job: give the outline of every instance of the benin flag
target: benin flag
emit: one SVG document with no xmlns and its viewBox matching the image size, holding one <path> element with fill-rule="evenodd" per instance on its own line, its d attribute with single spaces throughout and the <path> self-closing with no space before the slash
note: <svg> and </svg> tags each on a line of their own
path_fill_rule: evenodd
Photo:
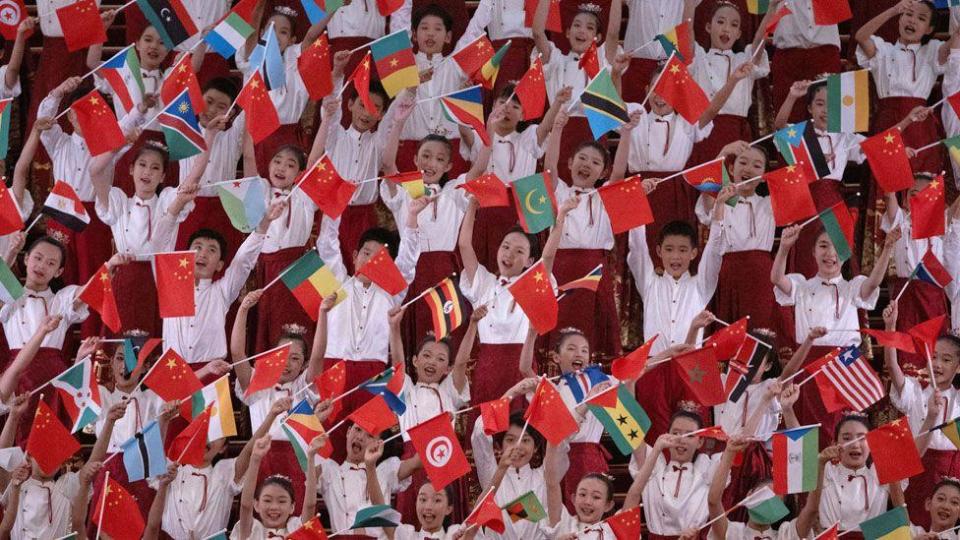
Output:
<svg viewBox="0 0 960 540">
<path fill-rule="evenodd" d="M 619 94 L 612 80 L 609 69 L 604 68 L 590 82 L 584 90 L 580 98 L 594 138 L 598 140 L 609 131 L 616 129 L 630 120 L 625 103 Z"/>
<path fill-rule="evenodd" d="M 839 132 L 850 133 L 867 131 L 869 127 L 869 117 L 868 70 L 864 69 L 836 74 L 832 74 L 827 77 L 827 127 L 829 132 Z"/>
<path fill-rule="evenodd" d="M 960 450 L 960 418 L 955 418 L 947 422 L 931 429 L 931 431 L 939 429 L 946 438 L 950 440 L 957 449 Z"/>
<path fill-rule="evenodd" d="M 451 278 L 446 278 L 442 282 L 425 294 L 424 299 L 430 309 L 432 316 L 435 339 L 441 339 L 447 336 L 462 324 L 464 316 L 464 304 L 456 284 Z"/>
<path fill-rule="evenodd" d="M 627 456 L 642 444 L 645 436 L 651 426 L 651 421 L 646 413 L 624 385 L 620 384 L 616 389 L 603 392 L 587 400 L 588 408 L 597 418 L 614 441 L 619 451 Z"/>
<path fill-rule="evenodd" d="M 315 320 L 317 320 L 321 303 L 324 297 L 336 292 L 337 296 L 337 304 L 346 297 L 346 293 L 341 287 L 340 283 L 319 256 L 315 250 L 310 250 L 285 270 L 280 278 L 308 314 Z"/>
<path fill-rule="evenodd" d="M 520 222 L 525 232 L 534 234 L 553 226 L 555 222 L 557 213 L 557 205 L 554 194 L 554 190 L 550 187 L 550 180 L 549 171 L 542 172 L 516 180 L 512 185 L 512 191 Z"/>
<path fill-rule="evenodd" d="M 819 217 L 823 225 L 825 231 L 833 243 L 841 264 L 851 257 L 854 243 L 854 229 L 855 223 L 845 203 L 841 201 L 824 211 L 820 212 Z"/>
<path fill-rule="evenodd" d="M 406 30 L 401 30 L 383 37 L 371 43 L 370 48 L 381 83 L 390 98 L 395 97 L 402 89 L 419 86 L 419 75 L 409 36 Z"/>
<path fill-rule="evenodd" d="M 683 21 L 668 32 L 656 36 L 655 38 L 663 48 L 668 57 L 675 52 L 685 65 L 691 64 L 694 54 L 694 41 L 691 32 L 691 25 L 687 21 Z"/>
<path fill-rule="evenodd" d="M 860 528 L 866 540 L 909 540 L 913 537 L 910 528 L 910 524 L 906 510 L 904 506 L 899 506 L 876 517 L 860 523 Z"/>
<path fill-rule="evenodd" d="M 485 146 L 490 146 L 491 142 L 484 123 L 482 96 L 480 86 L 476 85 L 447 95 L 439 98 L 445 115 L 450 121 L 473 129 L 481 139 Z"/>
</svg>

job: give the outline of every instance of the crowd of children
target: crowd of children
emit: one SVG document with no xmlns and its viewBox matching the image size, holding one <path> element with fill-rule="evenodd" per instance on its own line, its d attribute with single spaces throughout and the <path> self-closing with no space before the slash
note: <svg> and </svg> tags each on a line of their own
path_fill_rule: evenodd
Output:
<svg viewBox="0 0 960 540">
<path fill-rule="evenodd" d="M 324 538 L 322 529 L 347 539 L 618 539 L 960 538 L 960 119 L 960 9 L 921 0 L 143 0 L 121 4 L 90 0 L 0 1 L 6 64 L 0 68 L 0 147 L 12 179 L 0 188 L 0 539 L 123 538 L 219 539 Z M 891 477 L 888 446 L 895 444 L 905 473 Z M 71 17 L 105 28 L 101 39 L 82 30 Z M 180 258 L 176 271 L 163 268 L 168 256 Z"/>
</svg>

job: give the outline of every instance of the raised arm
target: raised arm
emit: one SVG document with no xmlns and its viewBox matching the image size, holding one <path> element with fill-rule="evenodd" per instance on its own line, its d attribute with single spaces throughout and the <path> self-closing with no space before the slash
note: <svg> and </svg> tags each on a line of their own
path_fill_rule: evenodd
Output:
<svg viewBox="0 0 960 540">
<path fill-rule="evenodd" d="M 102 463 L 88 460 L 78 473 L 79 486 L 71 502 L 71 523 L 73 531 L 77 532 L 79 539 L 87 539 L 86 532 L 90 492 L 93 480 L 102 468 Z M 103 501 L 100 497 L 94 504 L 99 504 Z"/>
<path fill-rule="evenodd" d="M 891 380 L 892 390 L 895 390 L 898 395 L 902 394 L 905 381 L 905 377 L 902 369 L 898 362 L 898 354 L 896 348 L 888 346 L 884 347 L 884 359 L 887 370 Z M 886 331 L 895 332 L 896 328 L 898 316 L 898 305 L 896 301 L 892 300 L 883 311 L 882 315 Z"/>
<path fill-rule="evenodd" d="M 815 340 L 827 334 L 827 329 L 823 327 L 813 327 L 787 363 L 784 368 L 778 380 L 782 381 L 791 376 L 798 371 L 807 357 L 814 341 Z"/>
<path fill-rule="evenodd" d="M 572 88 L 568 86 L 564 86 L 553 99 L 550 105 L 542 118 L 541 123 L 537 125 L 537 138 L 538 144 L 542 145 L 550 134 L 552 133 L 555 125 L 556 118 L 564 111 L 572 96 Z M 554 167 L 552 170 L 558 170 Z"/>
<path fill-rule="evenodd" d="M 532 33 L 535 45 L 540 53 L 544 64 L 550 62 L 552 48 L 549 40 L 546 34 L 546 24 L 549 12 L 549 7 L 553 0 L 540 0 L 538 1 L 532 24 Z"/>
<path fill-rule="evenodd" d="M 163 474 L 157 477 L 158 485 L 154 499 L 149 510 L 146 525 L 143 536 L 143 540 L 154 540 L 160 537 L 160 533 L 162 526 L 162 518 L 166 504 L 166 500 L 168 496 L 170 483 L 173 481 L 177 474 L 178 464 L 175 462 L 168 464 L 168 470 Z"/>
<path fill-rule="evenodd" d="M 870 59 L 876 55 L 877 49 L 872 38 L 887 21 L 907 11 L 912 4 L 914 4 L 914 0 L 902 0 L 893 6 L 883 11 L 862 25 L 855 34 L 854 37 L 859 47 L 867 58 Z"/>
<path fill-rule="evenodd" d="M 474 225 L 477 211 L 479 204 L 475 197 L 467 194 L 468 204 L 464 214 L 458 239 L 458 247 L 463 267 L 463 271 L 469 281 L 473 282 L 477 270 L 479 266 L 477 255 L 473 246 L 473 239 Z"/>
<path fill-rule="evenodd" d="M 564 226 L 566 217 L 571 211 L 577 207 L 580 201 L 579 196 L 575 196 L 566 200 L 560 205 L 555 224 L 551 229 L 550 233 L 542 251 L 542 260 L 547 271 L 552 273 L 552 268 L 559 245 L 562 239 Z"/>
<path fill-rule="evenodd" d="M 234 462 L 234 481 L 238 483 L 244 478 L 245 471 L 252 467 L 256 470 L 258 465 L 253 462 L 253 457 L 258 441 L 265 437 L 270 442 L 269 432 L 276 419 L 290 409 L 293 404 L 291 397 L 282 397 L 272 403 L 270 410 L 263 421 L 244 446 Z M 269 450 L 270 443 L 268 442 L 267 446 Z"/>
<path fill-rule="evenodd" d="M 747 441 L 740 437 L 732 437 L 727 444 L 715 469 L 708 493 L 708 506 L 710 519 L 716 519 L 710 529 L 710 539 L 725 540 L 729 521 L 725 513 L 722 501 L 722 496 L 736 455 L 747 447 Z"/>
<path fill-rule="evenodd" d="M 555 173 L 549 175 L 551 184 L 549 188 L 554 190 L 559 180 L 556 176 L 556 172 L 559 168 L 561 141 L 564 128 L 570 118 L 565 109 L 561 110 L 556 116 L 552 125 L 550 134 L 546 140 L 546 146 L 543 161 L 543 169 Z M 541 122 L 541 128 L 546 122 Z"/>
<path fill-rule="evenodd" d="M 31 17 L 25 17 L 21 22 L 17 29 L 16 37 L 6 69 L 4 80 L 4 85 L 6 89 L 14 89 L 19 82 L 23 56 L 26 48 L 26 43 L 36 26 L 36 19 Z"/>
<path fill-rule="evenodd" d="M 531 326 L 528 331 L 528 333 L 522 347 L 519 360 L 519 371 L 522 377 L 536 377 L 539 375 L 534 372 L 532 365 L 534 353 L 536 348 L 536 342 L 538 335 L 535 329 Z"/>
<path fill-rule="evenodd" d="M 754 62 L 747 62 L 737 67 L 730 75 L 725 83 L 717 92 L 711 100 L 707 109 L 701 116 L 699 120 L 699 126 L 701 129 L 709 125 L 726 103 L 738 83 L 751 74 L 755 66 Z"/>
<path fill-rule="evenodd" d="M 807 538 L 810 533 L 813 529 L 819 514 L 819 508 L 824 479 L 824 471 L 826 463 L 835 460 L 839 460 L 840 454 L 840 450 L 839 446 L 830 446 L 821 451 L 818 457 L 818 471 L 817 488 L 811 491 L 803 508 L 799 513 L 796 526 L 799 538 Z"/>
<path fill-rule="evenodd" d="M 919 454 L 923 456 L 928 448 L 932 434 L 932 431 L 940 415 L 942 394 L 938 389 L 935 388 L 928 399 L 926 414 L 920 428 L 919 433 L 915 439 L 916 446 Z"/>
<path fill-rule="evenodd" d="M 797 100 L 803 98 L 806 94 L 808 88 L 812 82 L 808 80 L 794 82 L 791 87 L 787 97 L 781 105 L 774 121 L 774 129 L 778 130 L 783 128 L 789 123 L 789 118 Z"/>
<path fill-rule="evenodd" d="M 324 97 L 320 107 L 321 117 L 321 121 L 316 134 L 308 157 L 307 164 L 308 168 L 312 168 L 315 163 L 325 154 L 328 140 L 331 129 L 335 129 L 332 124 L 336 121 L 337 113 L 341 105 L 341 100 L 331 95 Z"/>
<path fill-rule="evenodd" d="M 230 337 L 230 353 L 232 362 L 237 362 L 234 368 L 241 389 L 246 390 L 252 375 L 252 369 L 249 363 L 240 361 L 247 358 L 247 324 L 250 311 L 259 301 L 263 293 L 263 289 L 257 289 L 246 294 L 242 300 L 236 314 Z"/>
<path fill-rule="evenodd" d="M 783 292 L 784 294 L 791 295 L 793 291 L 793 287 L 792 283 L 786 274 L 786 267 L 788 255 L 790 250 L 797 240 L 801 229 L 800 225 L 793 225 L 784 229 L 781 235 L 780 243 L 772 265 L 770 277 L 771 283 Z"/>
<path fill-rule="evenodd" d="M 470 321 L 459 346 L 450 375 L 453 379 L 454 386 L 458 392 L 463 392 L 468 383 L 467 369 L 470 362 L 470 357 L 477 334 L 480 320 L 487 315 L 488 309 L 486 305 L 479 305 L 474 310 L 470 317 Z"/>
<path fill-rule="evenodd" d="M 310 358 L 305 373 L 305 379 L 308 383 L 318 376 L 323 372 L 324 368 L 328 334 L 328 315 L 330 311 L 336 304 L 337 296 L 335 292 L 323 299 L 321 303 L 317 324 L 314 335 Z"/>
<path fill-rule="evenodd" d="M 779 399 L 785 428 L 790 429 L 801 427 L 793 408 L 794 404 L 798 401 L 800 387 L 796 384 L 787 384 L 782 387 Z"/>
<path fill-rule="evenodd" d="M 97 437 L 96 441 L 90 454 L 89 461 L 102 461 L 106 454 L 116 422 L 124 416 L 128 405 L 127 401 L 122 401 L 113 405 L 107 410 L 104 425 Z"/>
<path fill-rule="evenodd" d="M 622 17 L 623 1 L 611 1 L 604 45 L 604 53 L 608 64 L 614 64 L 617 55 L 620 42 L 620 30 L 622 22 Z"/>
<path fill-rule="evenodd" d="M 664 433 L 657 438 L 652 450 L 645 450 L 645 455 L 638 471 L 633 480 L 624 503 L 624 508 L 627 508 L 628 502 L 633 506 L 639 505 L 642 497 L 642 494 L 650 478 L 659 458 L 665 450 L 678 445 L 678 436 L 667 433 Z"/>
<path fill-rule="evenodd" d="M 272 442 L 269 434 L 257 439 L 250 439 L 253 444 L 252 453 L 249 465 L 243 474 L 243 485 L 240 502 L 238 518 L 234 531 L 239 531 L 238 538 L 249 538 L 252 530 L 254 506 L 254 495 L 257 485 L 257 477 L 263 457 L 268 453 Z"/>
<path fill-rule="evenodd" d="M 557 525 L 562 517 L 563 505 L 563 496 L 561 486 L 563 475 L 560 471 L 560 451 L 556 446 L 548 442 L 547 445 L 544 460 L 544 481 L 546 485 L 547 497 L 547 509 L 549 526 L 553 527 Z"/>
<path fill-rule="evenodd" d="M 384 504 L 388 503 L 384 495 L 379 479 L 377 468 L 377 464 L 383 455 L 384 447 L 384 443 L 382 439 L 377 439 L 370 442 L 365 450 L 364 457 L 364 463 L 366 471 L 366 487 L 368 496 L 372 504 Z"/>
<path fill-rule="evenodd" d="M 225 115 L 220 115 L 209 121 L 204 131 L 204 139 L 206 148 L 198 157 L 195 161 L 196 162 L 183 182 L 186 185 L 199 185 L 205 171 L 210 160 L 210 152 L 216 137 L 220 133 L 225 129 L 228 120 Z"/>
<path fill-rule="evenodd" d="M 628 165 L 631 145 L 631 137 L 634 130 L 643 116 L 644 112 L 640 109 L 630 114 L 630 121 L 619 128 L 620 137 L 609 177 L 610 182 L 616 182 L 625 178 Z"/>
<path fill-rule="evenodd" d="M 403 129 L 407 120 L 416 106 L 416 95 L 408 89 L 404 89 L 391 106 L 394 120 L 392 127 L 385 140 L 382 158 L 382 167 L 385 175 L 391 175 L 400 172 L 396 165 L 396 159 Z M 393 182 L 385 182 L 391 196 L 395 196 L 397 188 Z"/>
<path fill-rule="evenodd" d="M 13 361 L 0 376 L 0 403 L 7 403 L 19 385 L 20 375 L 37 354 L 45 337 L 59 327 L 62 317 L 57 315 L 45 317 L 40 326 L 29 340 L 23 346 Z"/>
<path fill-rule="evenodd" d="M 873 293 L 882 283 L 896 244 L 901 236 L 901 229 L 898 227 L 887 233 L 881 253 L 875 262 L 874 267 L 867 279 L 862 283 L 859 296 L 863 299 L 870 297 Z"/>
<path fill-rule="evenodd" d="M 305 490 L 304 501 L 302 506 L 301 519 L 304 523 L 313 518 L 317 513 L 317 492 L 318 476 L 319 472 L 316 465 L 316 457 L 321 449 L 327 444 L 329 436 L 325 433 L 323 433 L 314 438 L 310 443 L 307 454 L 307 470 L 305 473 Z"/>
</svg>

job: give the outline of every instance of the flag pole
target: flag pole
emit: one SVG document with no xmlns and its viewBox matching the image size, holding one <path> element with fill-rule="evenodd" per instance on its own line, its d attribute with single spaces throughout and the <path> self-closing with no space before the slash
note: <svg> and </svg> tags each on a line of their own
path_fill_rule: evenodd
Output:
<svg viewBox="0 0 960 540">
<path fill-rule="evenodd" d="M 774 350 L 774 346 L 754 336 L 747 332 L 746 336 L 761 344 L 762 344 Z M 726 327 L 728 327 L 732 324 L 715 317 L 713 317 L 713 321 L 718 323 Z M 746 317 L 749 319 L 749 316 Z"/>
<path fill-rule="evenodd" d="M 718 161 L 722 161 L 726 158 L 720 157 L 707 161 L 706 161 L 678 172 L 657 180 L 654 185 L 658 185 L 663 182 L 676 178 L 683 176 L 686 173 L 705 165 Z M 747 180 L 752 181 L 753 179 Z M 746 183 L 747 181 L 742 182 Z"/>
<path fill-rule="evenodd" d="M 656 87 L 663 75 L 663 70 L 661 70 L 650 89 L 641 103 L 639 108 L 643 109 L 654 91 Z M 665 65 L 669 63 L 675 56 L 676 52 L 672 52 Z"/>
<path fill-rule="evenodd" d="M 251 176 L 232 180 L 227 180 L 209 183 L 203 185 L 202 188 L 219 186 L 222 185 L 227 185 L 237 183 L 243 183 L 263 178 L 259 176 Z"/>
<path fill-rule="evenodd" d="M 919 148 L 914 149 L 914 152 L 918 154 L 919 153 L 927 150 L 933 148 L 942 144 L 942 141 L 938 140 L 934 142 L 923 146 Z"/>
<path fill-rule="evenodd" d="M 415 297 L 401 305 L 399 309 L 404 309 L 426 295 L 435 288 L 446 279 L 454 278 L 458 275 L 455 271 L 452 275 L 447 278 L 445 278 L 433 286 L 426 289 Z"/>
<path fill-rule="evenodd" d="M 43 215 L 44 214 L 40 213 L 34 219 L 26 228 L 24 231 L 25 235 L 29 233 L 32 228 L 36 225 Z"/>
<path fill-rule="evenodd" d="M 199 429 L 194 432 L 191 437 L 178 457 L 176 461 L 177 465 L 182 465 L 181 460 L 183 458 L 198 434 L 199 434 L 200 430 Z"/>
<path fill-rule="evenodd" d="M 758 144 L 774 137 L 778 130 L 774 130 L 774 131 L 766 135 L 754 140 L 748 144 L 751 146 Z"/>
<path fill-rule="evenodd" d="M 290 265 L 276 276 L 276 277 L 269 282 L 260 289 L 261 291 L 265 291 L 272 286 L 278 282 L 292 269 L 294 265 Z M 308 251 L 316 251 L 316 247 L 314 246 Z"/>
<path fill-rule="evenodd" d="M 255 358 L 259 356 L 263 356 L 283 348 L 289 346 L 289 342 L 284 344 L 273 348 L 254 355 L 229 364 L 229 367 L 232 368 L 237 365 L 243 363 L 248 362 Z"/>
<path fill-rule="evenodd" d="M 331 399 L 331 404 L 336 402 L 357 391 L 365 384 L 375 380 L 380 377 L 384 375 L 391 366 L 387 366 L 389 367 L 378 374 L 365 380 L 359 384 L 348 390 Z"/>
<path fill-rule="evenodd" d="M 102 494 L 100 504 L 100 509 L 95 540 L 99 540 L 101 534 L 104 515 L 105 514 L 106 498 L 108 493 L 110 473 L 108 469 L 105 474 L 105 479 L 102 488 Z"/>
<path fill-rule="evenodd" d="M 898 303 L 908 287 L 910 283 L 916 275 L 918 267 L 915 267 L 906 281 L 904 285 L 899 292 L 892 302 L 894 303 Z"/>
<path fill-rule="evenodd" d="M 757 493 L 760 493 L 760 491 L 756 491 L 748 495 L 728 509 L 727 509 L 722 513 L 718 515 L 699 527 L 698 530 L 702 530 L 708 527 L 714 523 L 725 517 L 737 508 L 744 505 L 748 501 L 755 497 Z"/>
</svg>

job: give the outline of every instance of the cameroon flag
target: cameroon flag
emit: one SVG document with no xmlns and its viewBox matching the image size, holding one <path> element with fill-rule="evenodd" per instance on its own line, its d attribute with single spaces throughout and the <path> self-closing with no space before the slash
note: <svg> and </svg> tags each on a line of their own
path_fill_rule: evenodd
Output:
<svg viewBox="0 0 960 540">
<path fill-rule="evenodd" d="M 393 98 L 402 90 L 409 87 L 417 87 L 419 83 L 419 75 L 409 36 L 406 30 L 401 30 L 370 43 L 370 49 L 382 84 L 389 97 Z"/>
<path fill-rule="evenodd" d="M 611 390 L 599 394 L 587 400 L 588 409 L 597 417 L 616 444 L 619 451 L 624 455 L 628 455 L 642 444 L 646 433 L 651 428 L 651 421 L 643 409 L 623 384 L 619 384 L 615 392 Z"/>
<path fill-rule="evenodd" d="M 629 121 L 629 117 L 626 106 L 614 85 L 608 68 L 604 68 L 588 84 L 580 98 L 594 138 L 598 140 L 609 131 L 616 129 Z"/>
<path fill-rule="evenodd" d="M 548 171 L 517 179 L 512 185 L 512 191 L 520 222 L 524 231 L 533 234 L 540 232 L 554 225 L 557 213 L 557 206 Z"/>
<path fill-rule="evenodd" d="M 346 293 L 330 269 L 326 267 L 316 250 L 310 250 L 281 273 L 281 279 L 304 309 L 315 321 L 318 317 L 320 305 L 324 297 L 335 292 L 337 296 L 337 304 L 346 297 Z"/>
<path fill-rule="evenodd" d="M 462 324 L 464 316 L 464 305 L 456 284 L 451 278 L 446 278 L 423 297 L 431 311 L 435 338 L 441 339 L 447 336 Z"/>
</svg>

